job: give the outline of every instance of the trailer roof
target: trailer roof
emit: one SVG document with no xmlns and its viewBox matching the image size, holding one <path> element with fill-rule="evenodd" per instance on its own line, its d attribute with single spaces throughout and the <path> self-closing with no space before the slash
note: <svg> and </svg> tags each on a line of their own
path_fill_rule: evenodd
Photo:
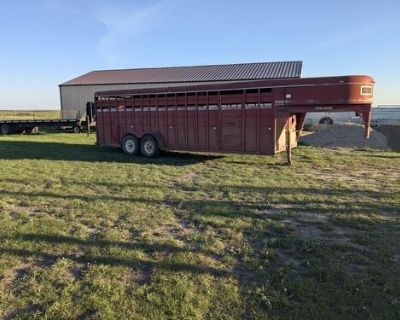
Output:
<svg viewBox="0 0 400 320">
<path fill-rule="evenodd" d="M 256 80 L 273 79 L 300 78 L 302 73 L 302 61 L 285 61 L 283 62 L 267 62 L 215 65 L 189 66 L 150 68 L 133 69 L 103 70 L 93 71 L 73 79 L 62 84 L 59 86 L 90 85 L 119 84 L 154 83 L 198 82 L 221 81 Z"/>
<path fill-rule="evenodd" d="M 176 86 L 166 86 L 159 88 L 152 87 L 136 89 L 103 90 L 95 92 L 95 96 L 118 96 L 142 94 L 168 94 L 186 92 L 211 91 L 237 90 L 263 88 L 290 87 L 296 87 L 300 86 L 305 87 L 310 87 L 318 85 L 327 86 L 334 84 L 357 84 L 355 83 L 373 85 L 374 81 L 373 78 L 367 75 L 347 75 L 345 76 L 315 77 L 303 78 L 277 79 L 271 79 L 247 81 L 239 81 L 223 83 L 217 83 L 187 84 Z"/>
</svg>

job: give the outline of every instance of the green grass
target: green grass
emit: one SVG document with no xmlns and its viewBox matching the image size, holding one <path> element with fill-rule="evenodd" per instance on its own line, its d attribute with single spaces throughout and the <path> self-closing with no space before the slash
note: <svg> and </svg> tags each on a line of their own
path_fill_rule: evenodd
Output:
<svg viewBox="0 0 400 320">
<path fill-rule="evenodd" d="M 335 150 L 300 147 L 293 151 L 294 164 L 290 167 L 284 165 L 284 154 L 273 157 L 241 155 L 213 155 L 178 153 L 168 153 L 157 159 L 131 158 L 114 149 L 95 146 L 94 136 L 66 134 L 0 136 L 0 318 L 13 319 L 395 319 L 400 317 L 400 230 L 399 223 L 400 201 L 400 154 L 388 152 Z"/>
</svg>

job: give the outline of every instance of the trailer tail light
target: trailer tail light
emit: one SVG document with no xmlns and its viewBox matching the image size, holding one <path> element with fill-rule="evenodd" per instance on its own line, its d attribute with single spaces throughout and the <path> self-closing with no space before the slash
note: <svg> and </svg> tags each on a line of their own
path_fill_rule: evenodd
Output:
<svg viewBox="0 0 400 320">
<path fill-rule="evenodd" d="M 371 96 L 373 94 L 373 90 L 372 86 L 361 86 L 361 95 Z"/>
</svg>

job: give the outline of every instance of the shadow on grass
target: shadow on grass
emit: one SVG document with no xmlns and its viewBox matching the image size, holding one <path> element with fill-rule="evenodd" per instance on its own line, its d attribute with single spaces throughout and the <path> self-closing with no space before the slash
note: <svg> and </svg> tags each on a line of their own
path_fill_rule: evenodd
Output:
<svg viewBox="0 0 400 320">
<path fill-rule="evenodd" d="M 119 148 L 107 147 L 94 145 L 78 144 L 73 144 L 50 142 L 7 141 L 0 141 L 0 159 L 9 160 L 31 159 L 38 160 L 52 160 L 73 161 L 96 162 L 113 162 L 122 163 L 149 164 L 175 166 L 181 166 L 190 165 L 221 158 L 221 156 L 175 152 L 163 152 L 159 158 L 151 159 L 140 157 L 133 157 L 123 154 Z"/>
<path fill-rule="evenodd" d="M 159 199 L 154 199 L 143 196 L 129 196 L 105 195 L 59 194 L 46 191 L 35 192 L 13 191 L 4 189 L 0 189 L 1 194 L 16 197 L 26 197 L 34 199 L 38 197 L 68 200 L 79 200 L 87 202 L 104 201 L 135 203 L 144 203 L 152 205 L 163 205 L 192 212 L 201 213 L 206 216 L 209 215 L 231 217 L 246 217 L 256 219 L 264 219 L 263 214 L 256 211 L 259 210 L 274 210 L 281 204 L 285 205 L 283 211 L 294 212 L 311 212 L 332 214 L 359 213 L 361 214 L 397 210 L 398 206 L 390 204 L 384 204 L 379 201 L 373 202 L 368 202 L 355 200 L 355 195 L 346 189 L 324 189 L 325 193 L 316 189 L 314 195 L 340 196 L 347 200 L 339 206 L 336 200 L 312 198 L 308 200 L 297 200 L 283 197 L 279 203 L 272 203 L 265 204 L 258 201 L 241 201 L 204 199 L 196 200 L 184 200 L 167 197 Z M 266 188 L 263 189 L 266 195 L 279 193 L 283 194 L 308 193 L 311 189 L 301 188 Z M 398 195 L 398 193 L 370 192 L 366 191 L 362 194 L 366 197 L 383 200 L 389 197 Z"/>
<path fill-rule="evenodd" d="M 361 196 L 378 199 L 382 198 L 395 197 L 400 195 L 400 191 L 392 191 L 382 192 L 378 191 L 347 188 L 322 188 L 266 186 L 256 186 L 248 184 L 235 185 L 231 184 L 204 184 L 199 185 L 193 184 L 189 184 L 179 181 L 174 184 L 174 188 L 187 192 L 238 192 L 250 194 L 279 195 L 285 203 L 285 195 L 289 196 L 295 194 L 300 194 L 315 197 L 321 196 L 326 197 L 337 197 L 352 198 L 356 199 Z M 89 187 L 98 186 L 102 186 L 108 188 L 116 188 L 121 192 L 121 188 L 150 189 L 155 189 L 165 192 L 171 190 L 170 185 L 164 185 L 145 182 L 111 182 L 96 179 L 88 182 L 72 179 L 60 179 L 60 180 L 51 181 L 66 186 L 85 186 Z M 114 195 L 110 196 L 104 195 L 94 196 L 76 195 L 77 199 L 85 200 L 89 201 L 97 198 L 107 200 L 141 201 L 141 197 L 135 196 L 136 197 L 126 196 L 119 197 Z M 7 183 L 24 185 L 27 180 L 15 178 L 1 178 L 0 183 Z M 28 196 L 34 196 L 65 197 L 60 195 L 51 193 L 44 192 L 40 193 L 25 194 Z M 49 180 L 36 180 L 37 187 L 41 184 L 45 185 L 49 183 Z M 221 203 L 236 203 L 234 202 L 221 200 Z M 171 152 L 171 156 L 177 154 L 181 154 Z M 74 199 L 75 195 L 69 195 Z M 4 190 L 1 192 L 6 192 L 9 190 Z M 152 199 L 148 201 L 158 201 Z M 25 195 L 22 191 L 21 195 Z"/>
<path fill-rule="evenodd" d="M 400 156 L 388 155 L 376 155 L 372 154 L 367 156 L 369 157 L 367 158 L 374 157 L 372 158 L 388 159 L 390 160 L 395 159 L 400 159 Z"/>
<path fill-rule="evenodd" d="M 209 274 L 220 277 L 229 276 L 230 272 L 202 265 L 178 262 L 162 261 L 152 261 L 129 258 L 123 258 L 101 255 L 86 255 L 80 256 L 75 254 L 49 253 L 42 251 L 11 248 L 2 248 L 1 250 L 3 254 L 8 254 L 14 256 L 36 258 L 45 260 L 47 262 L 55 262 L 59 259 L 65 258 L 79 263 L 100 264 L 114 266 L 123 266 L 138 269 L 146 270 L 154 268 L 178 272 L 184 271 L 193 273 L 204 274 Z"/>
<path fill-rule="evenodd" d="M 107 255 L 80 254 L 70 253 L 57 253 L 57 247 L 50 248 L 51 253 L 45 251 L 47 249 L 39 250 L 1 247 L 1 252 L 15 256 L 35 258 L 44 260 L 48 263 L 54 262 L 61 258 L 65 258 L 79 263 L 102 264 L 114 266 L 123 266 L 146 270 L 154 268 L 172 271 L 185 271 L 195 273 L 204 273 L 211 274 L 215 276 L 230 276 L 228 271 L 199 264 L 185 263 L 178 261 L 175 262 L 170 258 L 165 261 L 156 261 L 149 259 L 115 257 Z M 56 246 L 65 244 L 78 245 L 80 249 L 87 250 L 93 248 L 105 248 L 106 250 L 111 247 L 116 247 L 128 249 L 128 250 L 141 249 L 147 253 L 158 252 L 171 253 L 188 252 L 199 252 L 204 253 L 203 251 L 177 247 L 165 243 L 157 244 L 151 244 L 143 242 L 131 242 L 111 241 L 99 239 L 81 239 L 68 236 L 59 235 L 27 234 L 17 234 L 13 236 L 1 238 L 2 242 L 8 242 L 11 240 L 30 242 L 35 243 L 42 242 Z"/>
<path fill-rule="evenodd" d="M 61 235 L 57 234 L 38 234 L 28 233 L 26 234 L 17 234 L 12 237 L 13 240 L 27 241 L 34 242 L 41 242 L 57 244 L 64 244 L 77 245 L 85 247 L 98 247 L 102 248 L 109 247 L 118 247 L 132 250 L 139 249 L 149 253 L 160 251 L 170 252 L 174 252 L 195 251 L 188 248 L 178 247 L 165 243 L 153 243 L 139 242 L 117 241 L 113 241 L 101 239 L 94 238 L 88 239 L 83 239 L 70 236 Z M 0 239 L 4 241 L 11 238 L 0 237 Z"/>
</svg>

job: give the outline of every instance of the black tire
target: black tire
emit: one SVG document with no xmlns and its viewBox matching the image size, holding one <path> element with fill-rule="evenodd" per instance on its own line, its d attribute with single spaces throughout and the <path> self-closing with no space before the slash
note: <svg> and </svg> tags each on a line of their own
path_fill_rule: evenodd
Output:
<svg viewBox="0 0 400 320">
<path fill-rule="evenodd" d="M 146 135 L 141 139 L 140 146 L 140 147 L 142 155 L 148 158 L 153 158 L 158 156 L 160 152 L 159 146 L 157 140 L 151 135 Z"/>
<path fill-rule="evenodd" d="M 75 126 L 74 128 L 73 126 L 73 132 L 78 134 L 79 132 L 80 134 L 81 130 L 79 126 Z"/>
<path fill-rule="evenodd" d="M 324 118 L 320 119 L 319 124 L 329 125 L 333 125 L 334 122 L 333 122 L 332 118 L 328 117 L 322 117 Z"/>
<path fill-rule="evenodd" d="M 0 127 L 0 133 L 4 135 L 6 135 L 10 133 L 11 133 L 11 126 L 7 124 L 2 124 Z"/>
<path fill-rule="evenodd" d="M 129 134 L 122 139 L 121 145 L 123 152 L 129 155 L 139 155 L 140 153 L 141 148 L 140 145 L 140 141 L 136 136 Z"/>
</svg>

